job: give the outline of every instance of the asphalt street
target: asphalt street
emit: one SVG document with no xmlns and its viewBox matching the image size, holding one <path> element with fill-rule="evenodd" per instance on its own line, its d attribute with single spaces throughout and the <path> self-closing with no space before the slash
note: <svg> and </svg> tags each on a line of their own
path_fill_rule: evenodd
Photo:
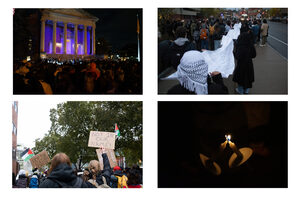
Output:
<svg viewBox="0 0 300 199">
<path fill-rule="evenodd" d="M 281 55 L 285 58 L 287 59 L 288 57 L 288 24 L 285 24 L 280 22 L 276 22 L 268 21 L 269 27 L 269 35 L 267 39 L 268 40 L 268 44 L 273 48 Z"/>
</svg>

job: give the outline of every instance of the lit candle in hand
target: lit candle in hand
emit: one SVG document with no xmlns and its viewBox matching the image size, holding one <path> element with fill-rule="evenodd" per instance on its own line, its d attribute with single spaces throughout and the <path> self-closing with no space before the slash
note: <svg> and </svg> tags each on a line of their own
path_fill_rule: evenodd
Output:
<svg viewBox="0 0 300 199">
<path fill-rule="evenodd" d="M 223 142 L 223 144 L 222 142 L 220 146 L 221 150 L 224 150 L 225 149 L 227 144 L 227 140 Z"/>
<path fill-rule="evenodd" d="M 227 140 L 229 143 L 231 139 L 231 135 L 225 135 L 226 140 Z"/>
<path fill-rule="evenodd" d="M 229 144 L 230 148 L 235 149 L 236 147 L 236 146 L 233 142 L 229 141 Z"/>
</svg>

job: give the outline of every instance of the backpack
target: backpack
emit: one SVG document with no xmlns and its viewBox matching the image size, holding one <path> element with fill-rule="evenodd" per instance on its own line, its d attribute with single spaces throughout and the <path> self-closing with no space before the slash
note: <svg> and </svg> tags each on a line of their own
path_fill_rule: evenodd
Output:
<svg viewBox="0 0 300 199">
<path fill-rule="evenodd" d="M 207 38 L 207 30 L 205 29 L 201 29 L 200 36 L 201 41 L 202 40 L 206 40 Z"/>
<path fill-rule="evenodd" d="M 32 177 L 30 181 L 29 188 L 38 188 L 39 187 L 38 182 L 38 178 L 36 177 Z"/>
<path fill-rule="evenodd" d="M 118 188 L 128 188 L 127 182 L 128 178 L 124 175 L 122 176 L 116 176 L 118 180 Z"/>
</svg>

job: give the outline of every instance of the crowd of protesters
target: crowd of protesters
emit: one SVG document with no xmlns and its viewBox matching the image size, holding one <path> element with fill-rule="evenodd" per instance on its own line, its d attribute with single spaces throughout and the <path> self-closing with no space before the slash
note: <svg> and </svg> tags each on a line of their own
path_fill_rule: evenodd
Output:
<svg viewBox="0 0 300 199">
<path fill-rule="evenodd" d="M 185 61 L 185 66 L 192 67 L 191 65 L 187 64 L 187 61 L 182 59 L 184 54 L 189 51 L 197 51 L 202 52 L 206 50 L 214 51 L 221 47 L 221 43 L 222 37 L 228 33 L 237 23 L 241 23 L 240 35 L 237 40 L 234 40 L 234 49 L 233 54 L 236 60 L 236 66 L 233 75 L 233 81 L 239 85 L 235 90 L 236 93 L 241 94 L 248 94 L 254 80 L 254 69 L 252 59 L 256 57 L 256 53 L 255 46 L 260 43 L 261 47 L 265 46 L 268 35 L 268 31 L 269 27 L 266 19 L 247 19 L 243 18 L 237 19 L 227 19 L 210 17 L 205 19 L 177 20 L 160 20 L 158 38 L 159 36 L 158 59 L 159 66 L 158 68 L 159 78 L 163 77 L 167 70 L 171 67 L 176 71 L 181 62 L 181 61 Z M 219 83 L 218 87 L 222 90 L 211 92 L 215 94 L 224 94 L 229 92 L 223 83 L 222 79 L 218 71 L 214 71 L 208 78 L 206 84 L 211 85 L 211 80 L 218 78 L 215 82 Z M 178 94 L 197 93 L 194 91 L 183 89 L 177 85 L 177 88 L 172 88 L 167 92 L 170 94 Z M 185 77 L 185 80 L 189 78 L 194 80 L 199 77 L 194 74 L 197 70 L 193 69 L 195 71 L 190 73 L 190 76 Z M 198 58 L 191 58 L 194 60 L 198 60 L 198 65 L 202 59 Z M 181 68 L 180 72 L 185 71 L 187 74 L 187 68 Z M 211 93 L 206 91 L 205 93 L 199 93 L 202 94 L 209 94 Z M 213 77 L 216 73 L 219 76 Z"/>
<path fill-rule="evenodd" d="M 253 42 L 256 44 L 263 40 L 261 45 L 265 45 L 267 34 L 268 36 L 268 29 L 267 20 L 255 19 L 243 19 L 245 18 L 238 19 L 234 18 L 232 19 L 228 19 L 209 17 L 211 18 L 198 19 L 172 20 L 160 20 L 159 29 L 159 41 L 168 40 L 173 41 L 177 39 L 176 32 L 177 28 L 181 27 L 185 28 L 187 34 L 186 38 L 190 41 L 194 43 L 197 50 L 217 50 L 220 46 L 220 41 L 223 35 L 226 35 L 230 29 L 232 29 L 235 24 L 240 22 L 248 26 L 249 29 L 253 35 Z"/>
<path fill-rule="evenodd" d="M 142 94 L 142 68 L 141 63 L 133 60 L 125 61 L 102 60 L 102 61 L 87 62 L 81 61 L 60 63 L 55 60 L 46 60 L 35 62 L 25 61 L 14 63 L 14 69 L 13 84 L 14 94 Z"/>
<path fill-rule="evenodd" d="M 43 172 L 40 172 L 35 168 L 30 176 L 25 170 L 20 170 L 17 176 L 15 177 L 13 172 L 13 188 L 142 188 L 142 169 L 135 165 L 130 168 L 122 168 L 118 166 L 111 168 L 108 157 L 104 149 L 102 147 L 103 170 L 100 169 L 100 164 L 98 160 L 94 160 L 90 161 L 88 167 L 83 170 L 78 170 L 75 168 L 73 168 L 70 160 L 68 156 L 64 153 L 59 153 L 54 156 L 51 161 L 50 169 Z"/>
</svg>

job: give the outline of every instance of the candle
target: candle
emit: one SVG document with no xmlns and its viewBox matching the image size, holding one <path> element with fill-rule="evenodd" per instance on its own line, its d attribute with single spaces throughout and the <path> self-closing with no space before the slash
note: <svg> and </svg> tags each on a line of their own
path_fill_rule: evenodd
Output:
<svg viewBox="0 0 300 199">
<path fill-rule="evenodd" d="M 227 135 L 225 135 L 226 140 L 227 140 L 229 143 L 231 139 L 231 135 L 229 134 Z"/>
</svg>

